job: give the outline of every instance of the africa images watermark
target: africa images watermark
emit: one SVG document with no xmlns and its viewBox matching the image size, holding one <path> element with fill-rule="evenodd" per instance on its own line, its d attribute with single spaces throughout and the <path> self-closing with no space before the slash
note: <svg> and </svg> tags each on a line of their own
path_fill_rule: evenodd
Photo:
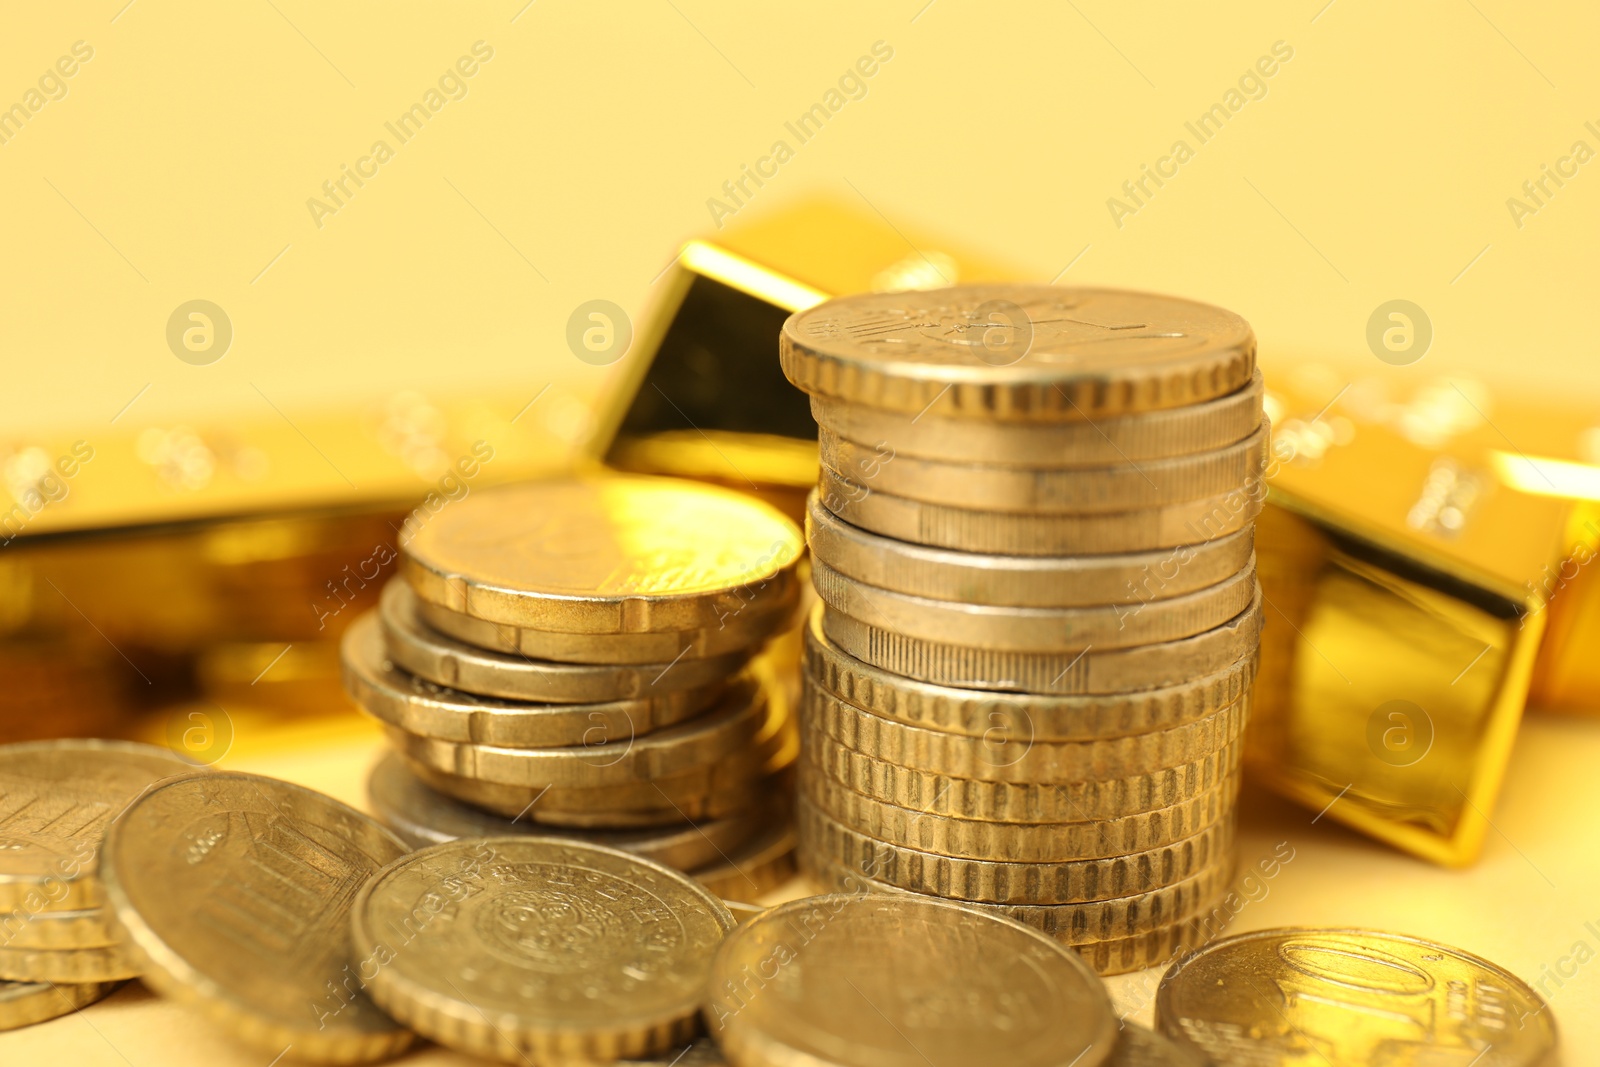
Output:
<svg viewBox="0 0 1600 1067">
<path fill-rule="evenodd" d="M 712 221 L 718 229 L 722 228 L 725 220 L 743 208 L 766 181 L 776 177 L 781 166 L 795 157 L 797 147 L 808 142 L 820 132 L 826 123 L 839 114 L 849 102 L 864 99 L 868 92 L 868 81 L 895 55 L 893 47 L 882 39 L 871 44 L 870 55 L 863 55 L 837 79 L 836 86 L 828 88 L 820 99 L 793 120 L 784 123 L 785 132 L 795 141 L 780 137 L 773 142 L 765 155 L 758 157 L 753 164 L 741 164 L 739 175 L 722 183 L 721 197 L 712 196 L 705 202 Z"/>
<path fill-rule="evenodd" d="M 1554 164 L 1542 163 L 1538 174 L 1522 183 L 1520 196 L 1515 195 L 1507 198 L 1506 205 L 1513 223 L 1518 230 L 1524 228 L 1526 218 L 1537 214 L 1549 204 L 1567 183 L 1578 176 L 1583 165 L 1595 158 L 1597 150 L 1581 138 L 1574 141 L 1567 153 L 1557 158 Z M 1584 129 L 1593 137 L 1600 141 L 1600 127 L 1592 120 L 1584 123 Z"/>
<path fill-rule="evenodd" d="M 84 40 L 72 43 L 68 54 L 63 54 L 38 77 L 35 84 L 24 91 L 16 102 L 0 111 L 0 146 L 9 144 L 32 118 L 40 113 L 48 104 L 65 99 L 69 93 L 68 79 L 74 78 L 83 65 L 94 59 L 95 49 Z"/>
</svg>

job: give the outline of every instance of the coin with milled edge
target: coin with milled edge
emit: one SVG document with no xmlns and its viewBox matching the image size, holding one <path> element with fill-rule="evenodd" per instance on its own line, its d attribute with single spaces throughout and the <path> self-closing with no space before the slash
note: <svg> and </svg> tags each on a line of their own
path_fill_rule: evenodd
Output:
<svg viewBox="0 0 1600 1067">
<path fill-rule="evenodd" d="M 141 960 L 143 981 L 167 996 L 195 1007 L 271 1057 L 290 1045 L 299 1059 L 333 1063 L 366 1062 L 390 1057 L 412 1043 L 413 1036 L 378 1009 L 350 976 L 349 904 L 372 873 L 408 851 L 402 842 L 373 819 L 320 793 L 276 779 L 237 773 L 212 773 L 159 784 L 128 805 L 106 834 L 100 871 L 115 923 Z"/>
<path fill-rule="evenodd" d="M 30 914 L 53 910 L 73 910 L 97 906 L 104 900 L 96 873 L 97 850 L 106 827 L 122 808 L 150 784 L 170 776 L 195 773 L 198 768 L 166 749 L 127 741 L 70 739 L 0 745 L 0 911 Z"/>
<path fill-rule="evenodd" d="M 807 502 L 807 537 L 814 559 L 844 576 L 870 586 L 934 600 L 1001 606 L 1062 608 L 1074 606 L 1151 604 L 1216 585 L 1243 570 L 1253 557 L 1253 529 L 1245 529 L 1203 544 L 1139 553 L 1085 556 L 1029 556 L 982 554 L 920 545 L 875 534 L 847 523 L 825 508 L 814 491 Z"/>
<path fill-rule="evenodd" d="M 121 986 L 122 982 L 60 983 L 43 981 L 15 982 L 0 980 L 0 1031 L 9 1031 L 67 1015 L 105 997 Z"/>
<path fill-rule="evenodd" d="M 1078 957 L 1037 931 L 948 902 L 907 896 L 833 894 L 781 904 L 731 932 L 715 956 L 706 1019 L 711 1033 L 735 1063 L 817 1067 L 927 1067 L 932 1051 L 941 1067 L 1094 1067 L 1107 1061 L 1116 1039 L 1116 1020 L 1104 987 Z"/>
<path fill-rule="evenodd" d="M 12 981 L 42 981 L 81 984 L 114 981 L 138 977 L 145 972 L 136 954 L 121 944 L 82 948 L 34 948 L 13 944 L 0 948 L 0 978 Z"/>
<path fill-rule="evenodd" d="M 15 912 L 0 924 L 0 947 L 23 949 L 92 949 L 113 947 L 118 943 L 108 927 L 106 913 L 102 907 L 67 911 L 45 911 L 32 914 L 20 922 Z"/>
<path fill-rule="evenodd" d="M 820 426 L 852 441 L 884 445 L 896 454 L 954 463 L 1033 467 L 1049 464 L 1061 467 L 1103 466 L 1188 455 L 1225 447 L 1255 433 L 1261 422 L 1263 386 L 1259 369 L 1245 388 L 1216 399 L 1183 407 L 1091 421 L 1013 423 L 897 413 L 816 395 L 810 401 L 812 414 Z"/>
<path fill-rule="evenodd" d="M 1249 608 L 1227 622 L 1197 635 L 1156 644 L 1102 650 L 1092 647 L 1076 652 L 1015 652 L 924 640 L 876 626 L 831 608 L 823 613 L 822 626 L 829 639 L 846 653 L 884 669 L 939 684 L 979 689 L 1010 690 L 1036 693 L 1105 694 L 1178 685 L 1222 670 L 1256 652 L 1262 620 L 1259 587 Z"/>
<path fill-rule="evenodd" d="M 719 862 L 691 871 L 691 876 L 724 899 L 739 902 L 753 902 L 785 883 L 796 871 L 797 838 L 786 804 L 774 806 L 767 824 L 758 834 L 728 852 Z"/>
<path fill-rule="evenodd" d="M 822 429 L 819 436 L 820 464 L 873 489 L 907 499 L 967 509 L 1074 515 L 1114 513 L 1169 506 L 1231 492 L 1264 468 L 1269 435 L 1265 421 L 1252 436 L 1219 450 L 1175 458 L 1092 468 L 981 466 L 888 455 L 882 446 L 860 445 Z"/>
<path fill-rule="evenodd" d="M 1558 1059 L 1558 1035 L 1549 1005 L 1530 987 L 1508 971 L 1470 953 L 1406 935 L 1347 929 L 1284 928 L 1246 933 L 1218 941 L 1174 965 L 1163 977 L 1156 998 L 1156 1026 L 1168 1037 L 1218 1063 L 1284 1065 L 1309 1063 L 1423 1065 L 1450 1063 L 1554 1067 Z"/>
<path fill-rule="evenodd" d="M 659 633 L 721 627 L 733 616 L 768 613 L 797 599 L 799 586 L 795 571 L 804 543 L 796 526 L 774 508 L 735 491 L 690 481 L 611 474 L 504 486 L 477 492 L 433 517 L 404 547 L 402 569 L 420 599 L 480 619 L 539 630 L 602 635 Z"/>
<path fill-rule="evenodd" d="M 995 606 L 930 599 L 874 587 L 842 575 L 817 558 L 812 561 L 812 577 L 820 600 L 837 611 L 907 637 L 979 648 L 1034 653 L 1127 648 L 1188 638 L 1223 624 L 1249 608 L 1256 592 L 1256 570 L 1253 555 L 1245 569 L 1210 587 L 1161 600 L 1142 603 L 1063 607 Z"/>
<path fill-rule="evenodd" d="M 439 685 L 483 695 L 535 702 L 577 704 L 659 698 L 682 691 L 704 688 L 735 673 L 747 657 L 748 649 L 705 658 L 686 656 L 674 662 L 610 665 L 578 664 L 532 659 L 518 653 L 498 653 L 459 641 L 428 626 L 423 620 L 417 599 L 405 580 L 391 580 L 382 591 L 379 613 L 387 656 L 400 668 Z"/>
<path fill-rule="evenodd" d="M 1176 298 L 1137 292 L 1021 284 L 973 284 L 937 290 L 861 294 L 835 299 L 789 316 L 780 334 L 780 362 L 788 379 L 805 392 L 903 413 L 1010 421 L 1081 420 L 1183 406 L 1222 397 L 1247 385 L 1255 368 L 1255 339 L 1247 322 L 1227 310 Z"/>
<path fill-rule="evenodd" d="M 831 643 L 822 630 L 822 606 L 817 605 L 805 626 L 804 668 L 807 679 L 845 702 L 878 715 L 915 726 L 998 742 L 1030 739 L 1038 741 L 1094 740 L 1162 730 L 1198 720 L 1238 701 L 1248 690 L 1255 676 L 1255 656 L 1233 663 L 1221 672 L 1174 686 L 1127 693 L 1065 696 L 1003 693 L 935 685 L 887 672 L 844 653 Z"/>
<path fill-rule="evenodd" d="M 1247 528 L 1258 515 L 1265 497 L 1265 483 L 1255 476 L 1243 488 L 1195 501 L 1144 510 L 1088 514 L 1004 512 L 947 506 L 894 496 L 823 466 L 819 472 L 818 494 L 824 506 L 852 525 L 898 540 L 968 552 L 1040 556 L 1141 552 L 1207 542 Z"/>
<path fill-rule="evenodd" d="M 373 962 L 367 988 L 378 1004 L 410 1028 L 450 1048 L 511 1061 L 604 1061 L 658 1054 L 695 1036 L 714 951 L 736 923 L 718 897 L 683 874 L 627 853 L 573 841 L 520 837 L 451 842 L 405 856 L 376 874 L 360 891 L 351 910 L 354 959 Z"/>
</svg>

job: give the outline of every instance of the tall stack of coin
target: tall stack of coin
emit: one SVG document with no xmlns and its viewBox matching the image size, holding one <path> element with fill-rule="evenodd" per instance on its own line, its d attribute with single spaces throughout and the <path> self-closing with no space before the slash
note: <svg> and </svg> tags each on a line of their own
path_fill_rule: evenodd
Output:
<svg viewBox="0 0 1600 1067">
<path fill-rule="evenodd" d="M 956 898 L 1026 921 L 1076 948 L 1103 974 L 1151 966 L 1187 946 L 1230 878 L 1238 757 L 1262 619 L 1252 544 L 1267 437 L 1252 331 L 1238 315 L 1187 301 L 1127 292 L 991 285 L 841 298 L 791 316 L 783 330 L 780 353 L 788 379 L 810 394 L 821 432 L 821 478 L 807 515 L 815 586 L 822 602 L 807 631 L 800 812 L 801 861 L 817 878 Z"/>
<path fill-rule="evenodd" d="M 768 640 L 792 625 L 801 593 L 799 528 L 772 508 L 728 490 L 669 478 L 599 476 L 507 486 L 474 494 L 438 512 L 405 544 L 401 576 L 384 589 L 379 610 L 353 624 L 342 645 L 346 688 L 363 709 L 386 725 L 397 758 L 379 765 L 369 786 L 375 809 L 415 845 L 464 836 L 567 832 L 685 869 L 731 898 L 753 897 L 792 873 L 794 838 L 780 776 L 795 758 L 799 739 L 784 691 L 760 653 Z"/>
</svg>

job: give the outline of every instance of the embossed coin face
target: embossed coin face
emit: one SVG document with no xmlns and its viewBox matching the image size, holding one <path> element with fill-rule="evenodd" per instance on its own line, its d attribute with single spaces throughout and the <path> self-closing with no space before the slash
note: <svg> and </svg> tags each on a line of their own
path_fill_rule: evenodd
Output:
<svg viewBox="0 0 1600 1067">
<path fill-rule="evenodd" d="M 1521 980 L 1484 959 L 1416 938 L 1362 930 L 1287 928 L 1251 933 L 1218 941 L 1174 966 L 1163 978 L 1156 1001 L 1157 1026 L 1165 1035 L 1216 1062 L 1297 1065 L 1314 1063 L 1420 1065 L 1455 1063 L 1500 1067 L 1556 1063 L 1557 1031 L 1547 1004 Z"/>
<path fill-rule="evenodd" d="M 417 1031 L 459 1050 L 499 1056 L 560 1054 L 605 1060 L 658 1053 L 692 1036 L 714 951 L 735 921 L 718 898 L 679 872 L 625 853 L 584 843 L 544 838 L 501 837 L 452 842 L 423 850 L 392 864 L 371 881 L 356 900 L 352 927 L 357 957 L 379 960 L 370 990 L 384 1008 Z"/>
<path fill-rule="evenodd" d="M 26 913 L 97 906 L 103 899 L 94 875 L 98 849 L 107 825 L 142 789 L 165 777 L 193 773 L 196 767 L 163 748 L 130 742 L 101 740 L 53 740 L 0 746 L 0 910 L 8 912 L 21 907 Z"/>
<path fill-rule="evenodd" d="M 789 317 L 781 333 L 780 354 L 789 379 L 808 392 L 883 409 L 1007 419 L 1070 419 L 1174 407 L 1222 396 L 1248 384 L 1254 367 L 1255 340 L 1247 322 L 1229 311 L 1191 301 L 1145 293 L 1016 284 L 982 284 L 938 290 L 863 294 L 835 299 Z"/>
<path fill-rule="evenodd" d="M 101 873 L 117 925 L 144 957 L 143 979 L 169 997 L 199 1005 L 247 1040 L 274 1055 L 292 1043 L 297 1058 L 345 1063 L 384 1058 L 407 1046 L 412 1037 L 361 993 L 371 967 L 351 955 L 348 934 L 350 901 L 373 873 L 408 850 L 397 838 L 370 818 L 322 794 L 275 779 L 237 773 L 214 773 L 167 782 L 140 796 L 115 822 L 106 837 Z"/>
<path fill-rule="evenodd" d="M 793 602 L 798 590 L 793 571 L 804 543 L 798 527 L 771 507 L 731 490 L 671 479 L 616 476 L 528 483 L 476 493 L 440 512 L 406 546 L 406 573 L 419 597 L 440 606 L 492 622 L 572 633 L 648 633 L 724 627 Z"/>
<path fill-rule="evenodd" d="M 1012 1067 L 1090 1067 L 1106 1062 L 1116 1042 L 1116 1019 L 1103 986 L 1077 955 L 1043 935 L 1017 924 L 932 898 L 842 894 L 797 900 L 777 907 L 740 926 L 717 953 L 705 1016 L 709 1030 L 735 1062 L 833 1064 L 842 1067 L 986 1067 L 1002 1063 Z"/>
</svg>

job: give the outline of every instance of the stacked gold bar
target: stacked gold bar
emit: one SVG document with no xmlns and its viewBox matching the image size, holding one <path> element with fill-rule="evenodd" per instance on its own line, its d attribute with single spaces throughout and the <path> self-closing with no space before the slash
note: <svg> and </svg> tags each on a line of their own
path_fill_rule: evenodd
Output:
<svg viewBox="0 0 1600 1067">
<path fill-rule="evenodd" d="M 361 708 L 384 725 L 395 748 L 368 783 L 375 810 L 414 844 L 516 833 L 569 833 L 687 870 L 727 897 L 750 900 L 792 874 L 794 838 L 781 778 L 799 746 L 788 698 L 762 651 L 769 639 L 792 625 L 801 593 L 801 531 L 775 509 L 731 491 L 677 480 L 612 475 L 524 484 L 478 493 L 438 513 L 405 543 L 401 575 L 384 590 L 379 609 L 355 622 L 344 638 L 345 687 Z"/>
<path fill-rule="evenodd" d="M 1222 309 L 1144 294 L 1012 285 L 845 297 L 790 317 L 780 349 L 786 376 L 809 394 L 821 432 L 821 480 L 807 511 L 818 605 L 806 633 L 799 826 L 802 865 L 818 880 L 955 898 L 1020 919 L 1075 947 L 1103 974 L 1151 966 L 1190 946 L 1199 919 L 1217 906 L 1231 875 L 1237 772 L 1262 619 L 1252 540 L 1268 437 L 1249 324 Z"/>
</svg>

